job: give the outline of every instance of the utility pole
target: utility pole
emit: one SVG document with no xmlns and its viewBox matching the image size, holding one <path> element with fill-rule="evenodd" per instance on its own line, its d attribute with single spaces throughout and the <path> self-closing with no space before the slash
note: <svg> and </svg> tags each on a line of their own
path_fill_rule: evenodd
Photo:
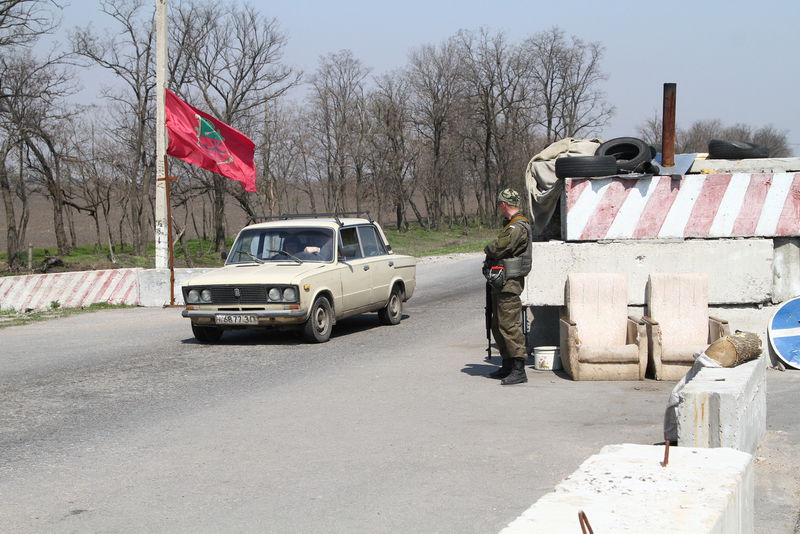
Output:
<svg viewBox="0 0 800 534">
<path fill-rule="evenodd" d="M 170 247 L 171 222 L 169 218 L 169 211 L 167 191 L 166 160 L 165 94 L 167 71 L 167 0 L 155 0 L 156 6 L 156 113 L 156 175 L 155 224 L 155 269 L 167 269 L 171 267 L 169 259 L 171 254 Z"/>
</svg>

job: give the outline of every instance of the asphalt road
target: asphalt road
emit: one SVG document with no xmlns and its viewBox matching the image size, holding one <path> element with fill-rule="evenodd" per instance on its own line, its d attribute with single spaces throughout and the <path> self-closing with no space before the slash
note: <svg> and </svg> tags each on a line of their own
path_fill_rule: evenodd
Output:
<svg viewBox="0 0 800 534">
<path fill-rule="evenodd" d="M 7 532 L 148 532 L 459 533 L 499 531 L 605 444 L 660 442 L 663 410 L 672 382 L 573 382 L 555 373 L 529 371 L 529 383 L 506 388 L 484 377 L 496 365 L 484 362 L 483 291 L 479 257 L 472 255 L 426 262 L 418 267 L 419 287 L 399 326 L 381 327 L 373 314 L 342 321 L 328 344 L 308 345 L 290 333 L 232 332 L 214 346 L 197 344 L 179 310 L 144 308 L 106 311 L 0 330 L 0 530 Z M 759 532 L 793 532 L 800 500 L 795 476 L 800 417 L 796 409 L 800 374 L 769 372 L 769 434 L 756 462 L 757 490 L 756 521 Z"/>
</svg>

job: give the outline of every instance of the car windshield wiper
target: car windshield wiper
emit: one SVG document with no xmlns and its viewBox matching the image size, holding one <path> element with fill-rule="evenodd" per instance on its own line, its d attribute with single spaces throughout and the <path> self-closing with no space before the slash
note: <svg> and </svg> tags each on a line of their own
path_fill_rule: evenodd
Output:
<svg viewBox="0 0 800 534">
<path fill-rule="evenodd" d="M 262 264 L 265 263 L 262 259 L 254 255 L 249 252 L 243 250 L 240 250 L 236 251 L 239 256 L 241 259 L 241 255 L 245 255 L 251 258 L 258 263 Z"/>
<path fill-rule="evenodd" d="M 277 254 L 281 254 L 286 256 L 290 258 L 301 265 L 304 262 L 302 260 L 294 255 L 283 250 L 273 250 L 269 249 L 271 250 L 266 250 L 266 252 Z"/>
</svg>

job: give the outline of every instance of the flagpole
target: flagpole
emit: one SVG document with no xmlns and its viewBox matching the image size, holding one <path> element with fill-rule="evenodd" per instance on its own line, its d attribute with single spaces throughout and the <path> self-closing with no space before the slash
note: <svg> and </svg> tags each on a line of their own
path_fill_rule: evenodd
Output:
<svg viewBox="0 0 800 534">
<path fill-rule="evenodd" d="M 157 177 L 156 184 L 155 250 L 155 269 L 170 269 L 170 283 L 171 287 L 173 277 L 171 261 L 169 261 L 171 240 L 171 222 L 169 218 L 169 189 L 167 184 L 166 165 L 165 91 L 167 72 L 167 0 L 155 0 L 156 8 L 156 170 Z M 174 304 L 173 295 L 174 288 L 170 287 L 170 305 Z"/>
</svg>

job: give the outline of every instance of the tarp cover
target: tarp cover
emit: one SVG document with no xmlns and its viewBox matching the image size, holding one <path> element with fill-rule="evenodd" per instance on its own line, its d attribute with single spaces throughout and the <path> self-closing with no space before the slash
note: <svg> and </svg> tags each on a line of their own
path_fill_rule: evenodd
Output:
<svg viewBox="0 0 800 534">
<path fill-rule="evenodd" d="M 540 236 L 544 234 L 558 204 L 563 187 L 563 180 L 556 177 L 555 170 L 555 160 L 561 157 L 584 156 L 593 156 L 597 148 L 603 141 L 599 139 L 582 139 L 566 138 L 553 143 L 532 158 L 527 165 L 525 173 L 526 188 L 528 192 L 530 211 L 533 218 L 533 236 Z"/>
</svg>

